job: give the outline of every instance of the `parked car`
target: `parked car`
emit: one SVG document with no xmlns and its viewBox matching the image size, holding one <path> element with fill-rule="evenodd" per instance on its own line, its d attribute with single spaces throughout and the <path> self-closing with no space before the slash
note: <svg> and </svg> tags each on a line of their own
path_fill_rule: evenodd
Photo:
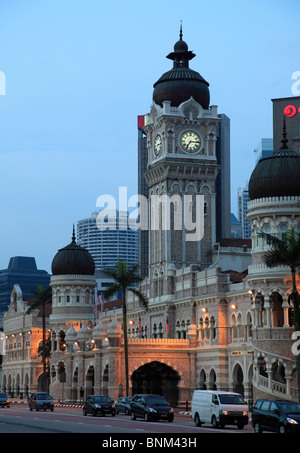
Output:
<svg viewBox="0 0 300 453">
<path fill-rule="evenodd" d="M 4 392 L 0 392 L 0 407 L 5 407 L 5 406 L 9 408 L 10 406 L 10 401 L 9 401 L 6 393 Z"/>
<path fill-rule="evenodd" d="M 46 411 L 48 409 L 52 411 L 54 410 L 54 403 L 52 397 L 48 394 L 50 393 L 42 392 L 35 392 L 28 396 L 28 401 L 30 412 L 34 409 L 37 411 L 42 410 Z"/>
<path fill-rule="evenodd" d="M 116 403 L 115 404 L 116 409 L 116 413 L 123 412 L 127 415 L 131 414 L 130 413 L 130 403 L 132 399 L 131 397 L 120 397 Z"/>
<path fill-rule="evenodd" d="M 252 423 L 255 433 L 260 433 L 264 431 L 269 431 L 282 433 L 291 432 L 300 432 L 300 403 L 298 402 L 285 401 L 281 400 L 258 399 L 253 407 L 252 418 Z"/>
<path fill-rule="evenodd" d="M 168 422 L 173 422 L 174 418 L 174 412 L 168 403 L 163 397 L 159 395 L 143 394 L 134 395 L 130 404 L 131 419 L 134 420 L 138 417 L 142 417 L 145 421 L 158 420 L 168 420 Z"/>
<path fill-rule="evenodd" d="M 83 415 L 91 414 L 95 416 L 100 413 L 101 415 L 105 416 L 106 414 L 110 414 L 113 416 L 117 415 L 116 414 L 116 410 L 114 402 L 111 400 L 109 396 L 101 395 L 89 395 L 86 399 L 83 409 Z"/>
</svg>

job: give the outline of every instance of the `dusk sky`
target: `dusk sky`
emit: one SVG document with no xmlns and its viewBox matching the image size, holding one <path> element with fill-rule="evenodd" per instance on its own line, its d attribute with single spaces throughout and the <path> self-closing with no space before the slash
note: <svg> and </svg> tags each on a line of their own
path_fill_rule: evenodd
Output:
<svg viewBox="0 0 300 453">
<path fill-rule="evenodd" d="M 173 1 L 99 0 L 0 0 L 0 158 L 0 269 L 6 269 L 11 256 L 34 256 L 39 268 L 51 272 L 51 262 L 56 252 L 71 241 L 73 224 L 95 212 L 97 198 L 105 193 L 118 197 L 119 187 L 127 186 L 128 197 L 137 193 L 137 116 L 149 113 L 152 101 L 153 85 L 163 73 L 172 68 L 172 62 L 165 58 L 179 38 L 180 20 L 183 26 L 183 38 L 196 55 L 189 66 L 200 73 L 210 84 L 211 105 L 218 105 L 218 113 L 225 113 L 231 120 L 231 211 L 237 215 L 237 189 L 248 181 L 255 164 L 254 149 L 262 138 L 272 138 L 272 99 L 292 96 L 292 73 L 300 70 L 299 47 L 300 0 L 218 0 L 209 2 L 200 0 Z"/>
</svg>

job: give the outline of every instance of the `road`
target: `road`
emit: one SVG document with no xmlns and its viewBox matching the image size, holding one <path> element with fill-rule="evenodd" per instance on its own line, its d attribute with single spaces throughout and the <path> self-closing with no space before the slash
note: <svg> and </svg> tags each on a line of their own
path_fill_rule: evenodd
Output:
<svg viewBox="0 0 300 453">
<path fill-rule="evenodd" d="M 0 408 L 0 433 L 67 433 L 71 434 L 90 433 L 102 433 L 107 434 L 111 433 L 128 434 L 141 434 L 145 435 L 150 434 L 191 435 L 203 433 L 254 433 L 250 423 L 242 430 L 238 430 L 237 427 L 232 426 L 221 429 L 214 429 L 208 425 L 207 426 L 197 427 L 189 416 L 175 415 L 174 423 L 169 423 L 164 421 L 154 422 L 146 422 L 140 419 L 133 421 L 130 417 L 123 414 L 119 414 L 114 417 L 108 415 L 104 417 L 100 416 L 95 417 L 89 416 L 83 416 L 81 408 L 73 408 L 55 407 L 54 412 L 46 411 L 29 411 L 28 406 L 25 402 L 24 404 L 13 404 L 8 408 Z"/>
</svg>

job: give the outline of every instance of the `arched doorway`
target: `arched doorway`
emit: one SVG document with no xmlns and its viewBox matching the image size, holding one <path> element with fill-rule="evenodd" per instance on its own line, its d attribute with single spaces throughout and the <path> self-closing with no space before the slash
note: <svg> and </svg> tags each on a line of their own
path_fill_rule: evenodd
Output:
<svg viewBox="0 0 300 453">
<path fill-rule="evenodd" d="M 108 390 L 109 374 L 109 367 L 107 364 L 106 366 L 103 373 L 103 395 L 108 395 Z"/>
<path fill-rule="evenodd" d="M 242 369 L 240 365 L 238 364 L 236 364 L 233 371 L 233 391 L 238 393 L 242 395 L 244 398 L 244 378 Z"/>
<path fill-rule="evenodd" d="M 133 395 L 137 393 L 158 394 L 164 396 L 170 404 L 176 406 L 178 403 L 178 384 L 180 380 L 179 374 L 171 367 L 160 362 L 154 361 L 140 367 L 131 375 L 132 385 L 132 393 Z"/>
<path fill-rule="evenodd" d="M 94 393 L 94 367 L 92 366 L 90 366 L 87 372 L 86 377 L 86 395 L 93 395 Z"/>
</svg>

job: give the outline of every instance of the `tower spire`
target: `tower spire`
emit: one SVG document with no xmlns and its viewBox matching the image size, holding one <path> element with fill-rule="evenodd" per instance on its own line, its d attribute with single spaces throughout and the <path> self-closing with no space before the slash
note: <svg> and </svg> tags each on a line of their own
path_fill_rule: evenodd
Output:
<svg viewBox="0 0 300 453">
<path fill-rule="evenodd" d="M 179 36 L 181 42 L 183 37 L 182 26 L 182 21 L 181 19 L 180 26 L 180 33 Z"/>
<path fill-rule="evenodd" d="M 75 231 L 75 227 L 73 223 L 73 227 L 72 242 L 75 243 L 76 242 Z"/>
<path fill-rule="evenodd" d="M 287 148 L 288 139 L 286 138 L 287 136 L 286 130 L 285 115 L 283 118 L 283 127 L 282 138 L 281 142 L 282 144 L 281 149 L 287 149 L 288 147 Z"/>
</svg>

